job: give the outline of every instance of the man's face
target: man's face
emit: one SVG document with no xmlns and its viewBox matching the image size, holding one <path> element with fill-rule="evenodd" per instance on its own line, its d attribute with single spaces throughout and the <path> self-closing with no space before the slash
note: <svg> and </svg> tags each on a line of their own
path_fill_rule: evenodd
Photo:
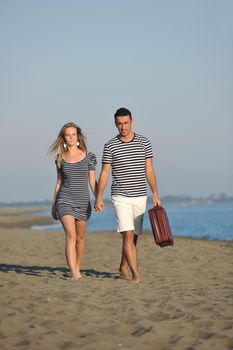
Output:
<svg viewBox="0 0 233 350">
<path fill-rule="evenodd" d="M 129 115 L 125 116 L 120 116 L 116 117 L 115 122 L 115 123 L 120 135 L 125 137 L 129 135 L 132 131 L 132 120 Z"/>
</svg>

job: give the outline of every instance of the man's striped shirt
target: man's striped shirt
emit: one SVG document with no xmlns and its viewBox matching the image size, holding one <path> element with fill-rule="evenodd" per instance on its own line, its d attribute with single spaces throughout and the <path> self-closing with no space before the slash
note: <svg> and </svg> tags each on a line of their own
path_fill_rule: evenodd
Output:
<svg viewBox="0 0 233 350">
<path fill-rule="evenodd" d="M 120 140 L 118 136 L 115 137 L 105 144 L 102 159 L 102 163 L 106 163 L 111 164 L 112 170 L 112 178 L 111 195 L 121 195 L 129 197 L 145 196 L 147 193 L 146 177 L 145 166 L 146 158 L 152 158 L 153 156 L 152 148 L 150 140 L 143 136 L 136 134 L 135 133 L 133 139 L 129 142 L 124 142 Z"/>
</svg>

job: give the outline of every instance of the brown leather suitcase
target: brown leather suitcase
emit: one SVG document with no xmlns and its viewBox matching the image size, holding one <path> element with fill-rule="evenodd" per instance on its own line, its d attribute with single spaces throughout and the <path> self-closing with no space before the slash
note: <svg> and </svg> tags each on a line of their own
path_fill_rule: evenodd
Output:
<svg viewBox="0 0 233 350">
<path fill-rule="evenodd" d="M 170 246 L 168 245 L 173 245 L 174 242 L 170 226 L 166 212 L 166 211 L 163 207 L 159 206 L 156 206 L 148 210 L 149 217 L 155 242 L 155 243 L 161 247 Z"/>
</svg>

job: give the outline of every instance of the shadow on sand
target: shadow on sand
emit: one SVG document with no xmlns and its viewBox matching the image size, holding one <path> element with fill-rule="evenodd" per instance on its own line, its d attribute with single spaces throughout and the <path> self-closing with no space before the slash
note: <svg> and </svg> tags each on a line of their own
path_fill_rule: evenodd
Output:
<svg viewBox="0 0 233 350">
<path fill-rule="evenodd" d="M 20 274 L 31 275 L 35 276 L 36 277 L 43 277 L 47 275 L 47 277 L 52 277 L 53 275 L 55 276 L 60 273 L 62 273 L 62 276 L 65 277 L 69 278 L 70 276 L 69 269 L 64 267 L 39 266 L 31 265 L 26 265 L 6 264 L 0 264 L 0 272 L 6 273 L 11 272 L 15 272 Z M 121 278 L 118 274 L 109 272 L 101 271 L 97 271 L 93 269 L 84 269 L 80 271 L 82 272 L 81 273 L 86 276 L 91 276 L 99 278 L 106 278 L 117 279 Z"/>
</svg>

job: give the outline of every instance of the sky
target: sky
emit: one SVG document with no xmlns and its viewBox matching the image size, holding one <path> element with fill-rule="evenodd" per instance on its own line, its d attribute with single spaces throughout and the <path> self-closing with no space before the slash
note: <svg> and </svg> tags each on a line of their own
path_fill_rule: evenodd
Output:
<svg viewBox="0 0 233 350">
<path fill-rule="evenodd" d="M 175 195 L 187 195 L 199 197 L 222 193 L 233 196 L 233 98 L 233 1 L 229 0 L 79 0 L 0 0 L 0 40 L 1 44 L 0 115 L 1 129 L 0 146 L 3 152 L 0 176 L 0 202 L 52 200 L 56 178 L 55 160 L 46 153 L 65 123 L 72 121 L 80 126 L 88 141 L 88 149 L 97 155 L 97 179 L 101 169 L 101 158 L 104 144 L 118 133 L 114 123 L 114 112 L 120 107 L 126 107 L 132 112 L 134 131 L 151 139 L 160 196 Z M 109 197 L 111 178 L 104 196 Z"/>
</svg>

